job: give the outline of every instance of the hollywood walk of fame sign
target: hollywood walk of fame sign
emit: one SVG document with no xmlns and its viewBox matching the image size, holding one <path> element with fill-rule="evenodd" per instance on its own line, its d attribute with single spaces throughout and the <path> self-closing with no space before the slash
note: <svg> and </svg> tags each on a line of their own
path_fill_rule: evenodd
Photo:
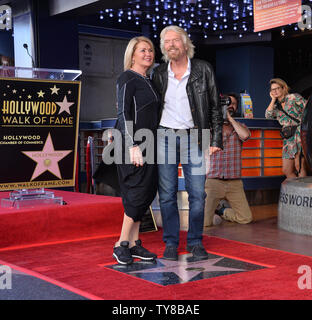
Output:
<svg viewBox="0 0 312 320">
<path fill-rule="evenodd" d="M 65 187 L 74 186 L 75 178 L 78 136 L 80 93 L 81 82 L 77 81 L 46 80 L 13 78 L 0 78 L 0 146 L 1 150 L 0 171 L 0 191 L 22 189 Z"/>
</svg>

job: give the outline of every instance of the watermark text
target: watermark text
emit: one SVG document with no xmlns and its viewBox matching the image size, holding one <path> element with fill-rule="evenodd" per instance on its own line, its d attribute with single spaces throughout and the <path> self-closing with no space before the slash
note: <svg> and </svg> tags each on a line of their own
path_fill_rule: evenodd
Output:
<svg viewBox="0 0 312 320">
<path fill-rule="evenodd" d="M 12 271 L 10 267 L 6 265 L 0 265 L 0 290 L 11 289 L 12 289 Z"/>
</svg>

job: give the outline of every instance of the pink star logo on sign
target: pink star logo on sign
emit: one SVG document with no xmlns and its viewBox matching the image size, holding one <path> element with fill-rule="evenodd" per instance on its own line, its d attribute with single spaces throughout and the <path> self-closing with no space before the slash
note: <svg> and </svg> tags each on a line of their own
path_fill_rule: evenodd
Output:
<svg viewBox="0 0 312 320">
<path fill-rule="evenodd" d="M 31 181 L 39 176 L 46 171 L 48 171 L 60 179 L 62 179 L 61 174 L 59 168 L 58 162 L 68 155 L 73 150 L 55 150 L 53 144 L 50 133 L 49 133 L 43 148 L 42 151 L 23 151 L 24 154 L 37 163 L 37 164 L 32 176 Z"/>
<path fill-rule="evenodd" d="M 65 111 L 66 112 L 71 115 L 69 107 L 70 108 L 74 103 L 72 102 L 68 102 L 66 95 L 65 94 L 63 101 L 61 102 L 56 102 L 56 104 L 60 106 L 60 109 L 58 114 L 60 114 Z"/>
</svg>

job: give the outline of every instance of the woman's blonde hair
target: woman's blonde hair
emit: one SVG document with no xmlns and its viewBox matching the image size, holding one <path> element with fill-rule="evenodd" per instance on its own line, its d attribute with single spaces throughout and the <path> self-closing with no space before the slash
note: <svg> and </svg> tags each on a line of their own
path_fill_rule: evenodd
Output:
<svg viewBox="0 0 312 320">
<path fill-rule="evenodd" d="M 288 94 L 290 89 L 286 82 L 283 80 L 279 78 L 273 78 L 275 79 L 271 79 L 270 82 L 270 87 L 273 84 L 277 84 L 281 86 L 284 90 L 286 95 L 287 94 Z"/>
<path fill-rule="evenodd" d="M 186 48 L 188 58 L 192 59 L 194 55 L 195 50 L 195 47 L 192 42 L 187 33 L 184 29 L 174 25 L 171 25 L 166 27 L 161 31 L 160 36 L 160 48 L 163 55 L 162 59 L 166 62 L 168 62 L 169 58 L 164 48 L 164 40 L 165 34 L 169 31 L 173 31 L 177 33 L 181 36 L 183 42 Z"/>
<path fill-rule="evenodd" d="M 142 36 L 138 36 L 140 37 L 135 37 L 130 40 L 125 51 L 124 60 L 124 71 L 128 70 L 130 69 L 132 65 L 132 61 L 133 55 L 135 51 L 138 44 L 138 43 L 143 42 L 144 42 L 148 43 L 151 47 L 153 51 L 154 55 L 154 60 L 155 58 L 155 51 L 154 46 L 151 40 L 146 37 Z M 154 63 L 154 61 L 153 59 L 153 63 L 149 69 L 151 69 Z"/>
</svg>

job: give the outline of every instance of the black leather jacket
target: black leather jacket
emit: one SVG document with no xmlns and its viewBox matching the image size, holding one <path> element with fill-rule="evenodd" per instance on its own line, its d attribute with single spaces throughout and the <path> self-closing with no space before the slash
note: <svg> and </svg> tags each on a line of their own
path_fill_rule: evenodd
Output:
<svg viewBox="0 0 312 320">
<path fill-rule="evenodd" d="M 223 118 L 219 100 L 219 96 L 214 73 L 212 66 L 206 61 L 195 59 L 191 59 L 191 71 L 186 88 L 194 124 L 194 128 L 199 129 L 211 129 L 211 146 L 223 148 L 222 141 L 222 134 Z M 163 63 L 155 68 L 152 75 L 153 83 L 161 98 L 161 106 L 159 120 L 161 118 L 168 82 L 168 63 Z M 199 141 L 201 145 L 201 132 L 199 132 Z"/>
</svg>

